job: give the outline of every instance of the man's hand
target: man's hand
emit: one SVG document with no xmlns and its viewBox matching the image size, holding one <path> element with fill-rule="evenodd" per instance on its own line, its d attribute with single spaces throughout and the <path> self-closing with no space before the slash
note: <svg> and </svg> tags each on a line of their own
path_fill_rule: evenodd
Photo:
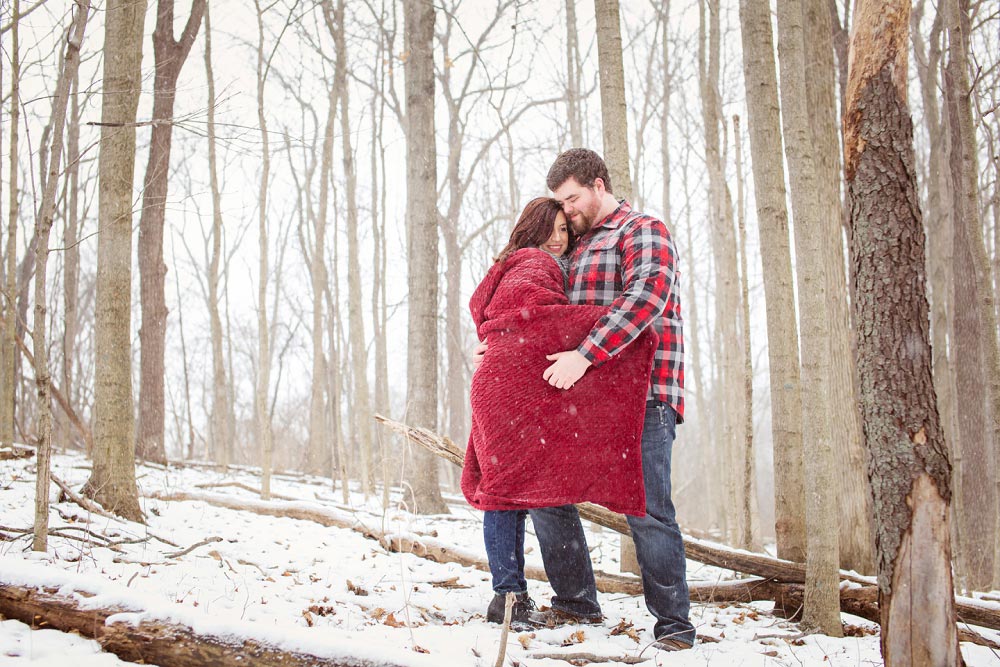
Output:
<svg viewBox="0 0 1000 667">
<path fill-rule="evenodd" d="M 476 346 L 473 356 L 473 374 L 477 371 L 483 362 L 485 354 L 488 348 L 487 342 L 484 340 Z"/>
<path fill-rule="evenodd" d="M 571 350 L 545 356 L 548 361 L 555 361 L 543 372 L 543 377 L 550 385 L 559 389 L 569 389 L 582 377 L 592 363 L 576 350 Z"/>
</svg>

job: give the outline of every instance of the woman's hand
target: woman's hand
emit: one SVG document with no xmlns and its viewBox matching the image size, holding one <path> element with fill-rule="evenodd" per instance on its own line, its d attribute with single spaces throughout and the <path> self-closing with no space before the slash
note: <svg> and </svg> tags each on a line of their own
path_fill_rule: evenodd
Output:
<svg viewBox="0 0 1000 667">
<path fill-rule="evenodd" d="M 478 370 L 482 363 L 486 352 L 488 348 L 487 341 L 485 340 L 478 344 L 474 350 L 473 357 L 473 370 L 474 374 Z"/>
</svg>

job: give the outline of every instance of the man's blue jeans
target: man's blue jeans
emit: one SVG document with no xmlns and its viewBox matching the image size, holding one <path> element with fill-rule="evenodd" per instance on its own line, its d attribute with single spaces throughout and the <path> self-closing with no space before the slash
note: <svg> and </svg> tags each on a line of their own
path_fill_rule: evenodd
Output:
<svg viewBox="0 0 1000 667">
<path fill-rule="evenodd" d="M 676 412 L 665 402 L 651 401 L 647 403 L 642 441 L 642 457 L 647 513 L 645 517 L 627 517 L 632 532 L 641 573 L 646 605 L 656 620 L 653 631 L 655 639 L 670 638 L 694 644 L 695 630 L 689 619 L 689 599 L 683 543 L 671 497 L 671 456 L 676 424 Z M 592 616 L 600 614 L 592 568 L 579 516 L 572 506 L 531 510 L 532 518 L 540 544 L 547 574 L 555 594 L 551 606 L 579 615 Z"/>
<path fill-rule="evenodd" d="M 508 511 L 485 511 L 484 516 L 484 540 L 490 568 L 493 579 L 493 589 L 496 594 L 503 594 L 508 592 L 523 593 L 527 588 L 524 572 L 524 551 L 526 510 L 510 510 Z"/>
</svg>

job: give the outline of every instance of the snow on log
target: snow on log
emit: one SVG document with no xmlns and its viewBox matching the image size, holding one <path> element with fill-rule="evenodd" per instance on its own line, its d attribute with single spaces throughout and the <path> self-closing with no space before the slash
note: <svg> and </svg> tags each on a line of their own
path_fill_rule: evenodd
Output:
<svg viewBox="0 0 1000 667">
<path fill-rule="evenodd" d="M 95 581 L 94 575 L 81 575 L 9 558 L 0 558 L 0 616 L 21 621 L 33 627 L 75 632 L 99 642 L 103 649 L 126 661 L 157 664 L 161 667 L 237 667 L 248 664 L 258 667 L 303 667 L 321 665 L 332 667 L 395 667 L 405 665 L 428 667 L 437 664 L 433 656 L 411 653 L 403 649 L 375 649 L 367 641 L 336 637 L 338 630 L 326 627 L 318 632 L 302 628 L 279 628 L 261 623 L 210 618 L 207 614 L 155 601 L 150 602 L 121 586 L 104 581 Z"/>
</svg>

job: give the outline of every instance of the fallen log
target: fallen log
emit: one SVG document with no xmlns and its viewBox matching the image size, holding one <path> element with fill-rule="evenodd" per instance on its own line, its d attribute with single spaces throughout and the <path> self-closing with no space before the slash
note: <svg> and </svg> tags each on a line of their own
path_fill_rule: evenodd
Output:
<svg viewBox="0 0 1000 667">
<path fill-rule="evenodd" d="M 156 492 L 146 497 L 168 502 L 202 502 L 215 506 L 238 511 L 247 511 L 262 515 L 310 521 L 324 526 L 352 530 L 379 543 L 386 551 L 394 553 L 409 553 L 421 558 L 441 563 L 450 562 L 482 571 L 489 572 L 488 562 L 474 553 L 453 546 L 432 537 L 385 532 L 354 515 L 343 511 L 312 506 L 299 502 L 281 502 L 239 498 L 214 493 Z M 634 595 L 642 594 L 642 584 L 638 578 L 597 571 L 595 575 L 600 592 Z M 544 569 L 536 566 L 526 566 L 525 577 L 539 581 L 548 581 Z"/>
<path fill-rule="evenodd" d="M 294 629 L 284 629 L 279 633 L 269 624 L 242 621 L 206 630 L 201 625 L 212 626 L 211 620 L 193 619 L 193 625 L 176 622 L 177 611 L 161 614 L 162 618 L 138 605 L 98 607 L 92 605 L 93 589 L 87 586 L 60 585 L 32 586 L 7 577 L 0 566 L 0 616 L 21 621 L 35 628 L 47 628 L 76 633 L 99 642 L 102 648 L 125 661 L 156 664 L 162 667 L 239 667 L 249 664 L 259 667 L 308 667 L 320 665 L 332 667 L 395 667 L 403 665 L 433 665 L 428 656 L 414 655 L 412 659 L 395 659 L 391 657 L 357 657 L 349 654 L 352 650 L 361 655 L 374 653 L 368 643 L 344 640 L 337 646 L 323 647 L 316 635 Z M 295 640 L 282 641 L 282 635 L 298 634 L 298 645 L 321 646 L 314 654 L 297 649 Z"/>
<path fill-rule="evenodd" d="M 787 610 L 801 608 L 801 599 L 797 602 L 793 589 L 783 588 L 779 590 L 764 586 L 764 583 L 789 584 L 803 584 L 805 580 L 805 565 L 768 556 L 730 548 L 684 535 L 685 554 L 688 559 L 758 577 L 750 580 L 758 597 L 754 597 L 747 585 L 733 582 L 726 590 L 717 585 L 715 590 L 720 594 L 725 590 L 736 597 L 735 601 L 772 600 Z M 421 427 L 413 427 L 377 414 L 374 419 L 419 445 L 459 466 L 464 464 L 464 452 L 448 438 Z M 861 588 L 847 588 L 841 591 L 841 610 L 878 622 L 875 579 L 840 570 L 840 580 L 858 584 Z M 1000 631 L 1000 605 L 967 598 L 957 598 L 956 609 L 958 621 Z M 581 517 L 625 535 L 631 534 L 627 522 L 623 516 L 596 505 L 585 503 L 577 506 Z M 876 609 L 872 615 L 870 604 Z M 874 596 L 872 603 L 867 599 Z"/>
<path fill-rule="evenodd" d="M 148 497 L 166 501 L 195 501 L 238 511 L 246 511 L 264 515 L 310 521 L 325 526 L 353 530 L 377 542 L 388 552 L 407 553 L 439 563 L 450 562 L 489 573 L 488 561 L 478 555 L 430 537 L 387 533 L 346 512 L 299 503 L 238 499 L 224 494 L 173 492 L 152 494 Z M 802 585 L 797 582 L 783 582 L 763 577 L 719 582 L 691 582 L 689 588 L 691 601 L 706 603 L 749 603 L 755 601 L 773 601 L 779 613 L 783 610 L 791 617 L 802 607 Z M 841 610 L 878 623 L 877 592 L 875 585 L 841 588 Z M 956 606 L 960 621 L 1000 631 L 1000 608 L 995 610 L 966 598 L 959 598 Z M 595 570 L 596 589 L 605 593 L 640 595 L 642 591 L 641 579 Z M 548 581 L 544 569 L 536 566 L 525 566 L 525 577 L 538 581 Z M 971 631 L 965 633 L 962 640 L 983 643 L 990 640 L 977 641 Z"/>
<path fill-rule="evenodd" d="M 685 557 L 702 563 L 759 577 L 791 583 L 805 583 L 805 565 L 764 555 L 734 549 L 684 535 Z M 403 435 L 409 440 L 461 467 L 464 462 L 464 454 L 454 442 L 425 428 L 409 426 L 377 414 L 373 417 L 378 422 Z M 600 506 L 588 503 L 576 505 L 582 518 L 625 535 L 631 534 L 625 517 Z M 862 577 L 850 572 L 841 571 L 841 579 L 864 585 L 875 584 L 874 578 Z"/>
</svg>

